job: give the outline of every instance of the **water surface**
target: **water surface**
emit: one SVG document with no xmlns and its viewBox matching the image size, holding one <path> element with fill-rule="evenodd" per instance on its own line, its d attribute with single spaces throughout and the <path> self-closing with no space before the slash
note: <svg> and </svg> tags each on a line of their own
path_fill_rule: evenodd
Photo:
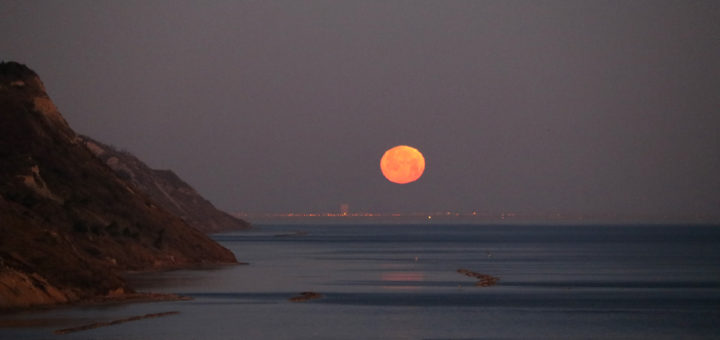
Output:
<svg viewBox="0 0 720 340">
<path fill-rule="evenodd" d="M 252 231 L 214 235 L 216 239 L 250 265 L 146 274 L 129 277 L 139 290 L 180 293 L 195 300 L 96 307 L 64 308 L 45 312 L 23 313 L 9 317 L 24 320 L 43 320 L 40 326 L 0 330 L 4 338 L 48 338 L 55 329 L 157 312 L 180 311 L 178 315 L 139 321 L 60 336 L 69 339 L 405 339 L 634 338 L 638 339 L 717 338 L 720 334 L 720 226 L 511 226 L 443 225 L 326 225 L 322 226 L 268 225 Z M 497 286 L 475 287 L 475 279 L 456 273 L 460 267 L 501 278 Z M 324 294 L 324 298 L 296 304 L 287 300 L 305 290 Z"/>
</svg>

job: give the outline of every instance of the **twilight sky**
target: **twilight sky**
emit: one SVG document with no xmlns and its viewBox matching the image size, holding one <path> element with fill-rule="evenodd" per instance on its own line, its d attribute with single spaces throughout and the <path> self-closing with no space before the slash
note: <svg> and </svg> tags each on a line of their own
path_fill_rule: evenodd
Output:
<svg viewBox="0 0 720 340">
<path fill-rule="evenodd" d="M 135 154 L 154 168 L 171 168 L 217 206 L 228 211 L 271 212 L 296 211 L 337 211 L 339 203 L 348 203 L 352 211 L 512 211 L 534 213 L 708 214 L 720 217 L 720 2 L 716 1 L 196 1 L 1 1 L 0 6 L 0 59 L 23 62 L 40 74 L 52 99 L 75 130 Z M 394 185 L 383 178 L 378 165 L 384 150 L 398 144 L 413 145 L 426 155 L 426 173 L 417 183 Z"/>
</svg>

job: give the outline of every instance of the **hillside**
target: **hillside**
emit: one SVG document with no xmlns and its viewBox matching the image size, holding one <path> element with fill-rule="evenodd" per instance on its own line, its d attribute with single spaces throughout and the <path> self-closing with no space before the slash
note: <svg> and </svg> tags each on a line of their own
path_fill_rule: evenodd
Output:
<svg viewBox="0 0 720 340">
<path fill-rule="evenodd" d="M 189 185 L 181 179 L 171 170 L 158 170 L 150 168 L 136 157 L 127 152 L 119 151 L 112 147 L 85 136 L 79 137 L 93 153 L 113 170 L 120 177 L 128 181 L 136 188 L 148 196 L 158 205 L 184 220 L 188 225 L 205 233 L 211 233 L 232 230 L 250 229 L 250 224 L 217 209 L 199 194 Z"/>
<path fill-rule="evenodd" d="M 119 177 L 106 165 L 93 155 L 66 122 L 48 96 L 39 77 L 26 66 L 12 62 L 0 63 L 0 309 L 69 302 L 107 295 L 115 295 L 131 291 L 120 275 L 123 271 L 166 269 L 206 263 L 236 263 L 232 253 L 163 208 Z"/>
</svg>

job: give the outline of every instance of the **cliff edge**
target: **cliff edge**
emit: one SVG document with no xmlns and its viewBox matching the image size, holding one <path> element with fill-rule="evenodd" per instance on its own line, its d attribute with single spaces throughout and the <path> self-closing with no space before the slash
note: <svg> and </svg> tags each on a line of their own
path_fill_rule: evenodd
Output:
<svg viewBox="0 0 720 340">
<path fill-rule="evenodd" d="M 206 233 L 214 233 L 224 231 L 250 229 L 250 224 L 215 208 L 212 203 L 203 198 L 199 193 L 170 170 L 162 170 L 152 169 L 132 154 L 117 149 L 86 136 L 81 136 L 82 140 L 91 152 L 112 169 L 120 177 L 129 182 L 136 188 L 148 196 L 156 203 L 173 214 L 181 218 L 192 227 Z"/>
<path fill-rule="evenodd" d="M 2 62 L 0 66 L 0 310 L 50 304 L 66 303 L 103 296 L 114 296 L 132 292 L 120 275 L 123 271 L 167 269 L 206 263 L 237 263 L 233 254 L 156 203 L 152 199 L 129 184 L 95 156 L 69 126 L 48 96 L 40 77 L 24 65 L 13 62 Z"/>
</svg>

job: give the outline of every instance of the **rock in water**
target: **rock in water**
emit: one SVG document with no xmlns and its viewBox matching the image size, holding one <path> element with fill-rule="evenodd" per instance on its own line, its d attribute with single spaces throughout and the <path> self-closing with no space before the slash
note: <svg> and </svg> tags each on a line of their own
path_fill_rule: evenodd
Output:
<svg viewBox="0 0 720 340">
<path fill-rule="evenodd" d="M 294 302 L 306 302 L 313 299 L 318 299 L 323 297 L 323 295 L 319 293 L 313 292 L 301 292 L 300 294 L 289 299 L 289 301 Z"/>
<path fill-rule="evenodd" d="M 500 278 L 489 275 L 475 272 L 465 269 L 458 269 L 457 272 L 464 275 L 478 279 L 478 281 L 474 284 L 477 286 L 486 287 L 496 285 Z"/>
</svg>

